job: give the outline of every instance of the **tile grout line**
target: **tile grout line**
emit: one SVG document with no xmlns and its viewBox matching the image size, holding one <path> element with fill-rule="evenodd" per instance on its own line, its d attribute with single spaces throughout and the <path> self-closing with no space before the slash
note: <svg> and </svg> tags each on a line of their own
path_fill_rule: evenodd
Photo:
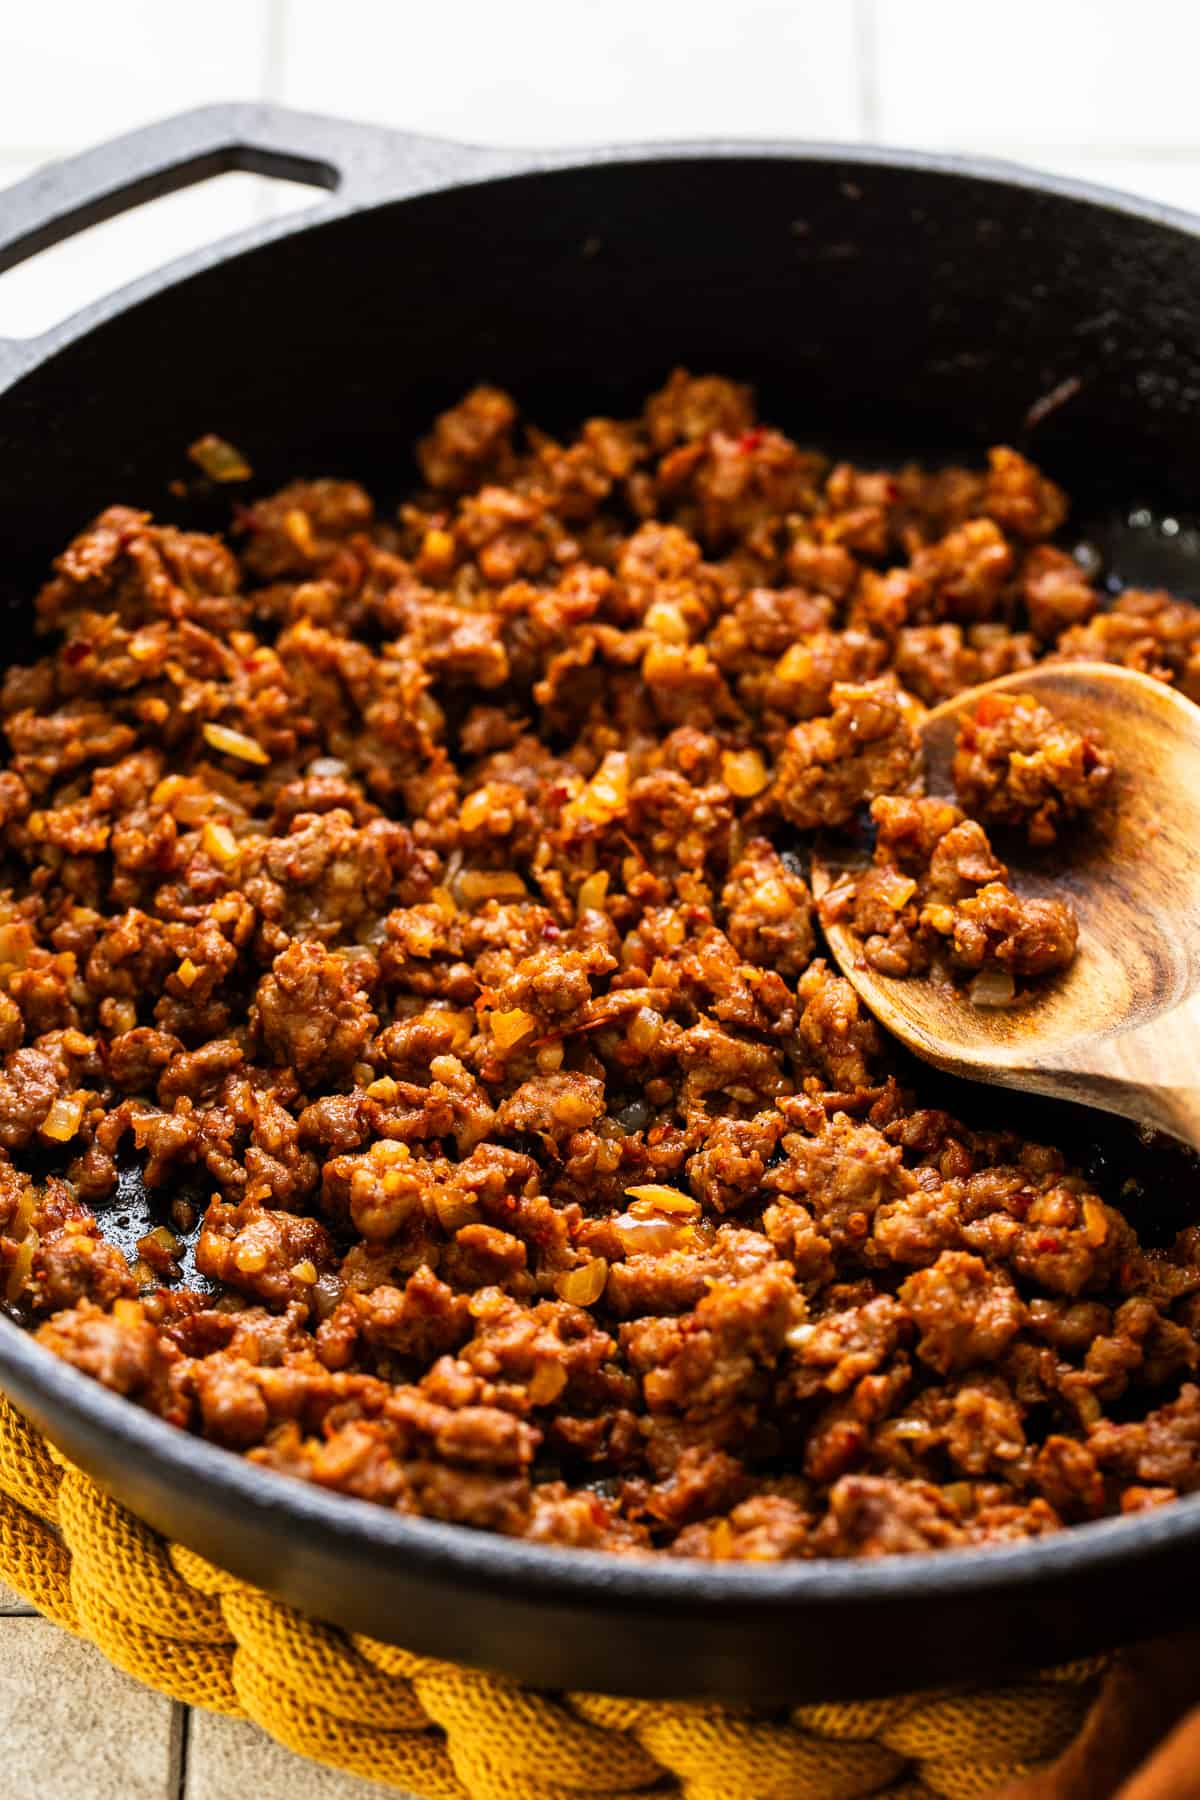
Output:
<svg viewBox="0 0 1200 1800">
<path fill-rule="evenodd" d="M 168 1789 L 167 1800 L 185 1800 L 187 1784 L 190 1735 L 191 1707 L 185 1703 L 175 1701 L 173 1705 L 167 1784 Z"/>
<path fill-rule="evenodd" d="M 285 64 L 285 47 L 289 24 L 289 0 L 267 0 L 260 85 L 260 97 L 269 101 L 279 101 Z"/>
<path fill-rule="evenodd" d="M 263 36 L 259 88 L 259 97 L 269 102 L 279 102 L 285 61 L 285 45 L 289 22 L 289 0 L 267 0 Z M 272 217 L 272 183 L 263 181 L 255 201 L 254 214 L 258 222 Z"/>
<path fill-rule="evenodd" d="M 880 106 L 877 25 L 873 0 L 854 0 L 853 32 L 859 129 L 860 137 L 871 144 L 879 140 Z"/>
</svg>

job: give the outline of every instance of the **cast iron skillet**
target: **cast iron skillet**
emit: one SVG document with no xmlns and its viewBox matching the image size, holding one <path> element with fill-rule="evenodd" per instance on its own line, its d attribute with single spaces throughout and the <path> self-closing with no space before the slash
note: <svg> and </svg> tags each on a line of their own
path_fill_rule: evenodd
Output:
<svg viewBox="0 0 1200 1800">
<path fill-rule="evenodd" d="M 1184 531 L 1143 527 L 1194 493 L 1200 367 L 1198 223 L 1170 210 L 999 166 L 889 151 L 783 144 L 666 146 L 533 155 L 474 149 L 265 108 L 231 106 L 181 116 L 41 173 L 0 197 L 0 269 L 131 204 L 231 168 L 291 177 L 330 191 L 308 214 L 269 222 L 138 282 L 30 343 L 0 343 L 0 585 L 13 658 L 26 648 L 30 599 L 51 555 L 101 506 L 118 499 L 194 525 L 219 517 L 168 492 L 194 436 L 216 430 L 246 451 L 263 489 L 300 473 L 353 473 L 386 497 L 409 481 L 408 447 L 431 414 L 480 378 L 507 384 L 544 425 L 631 406 L 678 362 L 758 381 L 773 419 L 805 441 L 931 450 L 1026 442 L 1098 519 L 1135 500 L 1151 507 L 1116 555 L 1195 541 Z M 276 1475 L 172 1429 L 89 1381 L 0 1320 L 0 1382 L 37 1424 L 149 1523 L 302 1608 L 350 1627 L 552 1686 L 774 1702 L 866 1694 L 1055 1661 L 1174 1624 L 1190 1609 L 1200 1567 L 1200 1499 L 998 1550 L 855 1564 L 718 1567 L 556 1551 L 402 1516 Z M 1162 1153 L 1133 1146 L 1146 1195 L 1164 1191 Z"/>
</svg>

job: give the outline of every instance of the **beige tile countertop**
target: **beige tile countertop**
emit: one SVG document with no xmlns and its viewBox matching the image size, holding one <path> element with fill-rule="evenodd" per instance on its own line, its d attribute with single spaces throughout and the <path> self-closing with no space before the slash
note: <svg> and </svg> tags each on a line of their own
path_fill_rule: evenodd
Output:
<svg viewBox="0 0 1200 1800">
<path fill-rule="evenodd" d="M 585 6 L 578 0 L 466 0 L 444 7 L 366 0 L 210 0 L 200 9 L 147 0 L 38 0 L 38 5 L 0 5 L 0 189 L 47 160 L 204 101 L 257 98 L 481 143 L 542 144 L 708 136 L 838 138 L 987 152 L 1200 208 L 1200 133 L 1193 98 L 1200 9 L 1169 0 L 1009 1 L 998 18 L 950 0 L 624 0 Z M 320 1768 L 291 1755 L 254 1727 L 203 1714 L 146 1691 L 0 1588 L 0 1796 L 17 1800 L 397 1800 L 396 1790 Z M 306 197 L 306 189 L 231 173 L 154 202 L 52 249 L 0 277 L 0 337 L 29 335 L 155 265 Z"/>
<path fill-rule="evenodd" d="M 112 1667 L 93 1646 L 70 1637 L 0 1584 L 0 1738 L 5 1762 L 1 1790 L 5 1800 L 219 1800 L 252 1795 L 261 1800 L 414 1800 L 390 1787 L 338 1773 L 291 1754 L 255 1726 L 192 1709 L 149 1690 Z"/>
</svg>

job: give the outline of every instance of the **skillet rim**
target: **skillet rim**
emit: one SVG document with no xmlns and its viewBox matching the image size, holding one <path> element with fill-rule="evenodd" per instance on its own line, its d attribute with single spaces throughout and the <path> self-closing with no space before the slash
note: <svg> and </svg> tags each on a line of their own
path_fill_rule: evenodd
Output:
<svg viewBox="0 0 1200 1800">
<path fill-rule="evenodd" d="M 361 1537 L 364 1548 L 420 1555 L 432 1573 L 463 1579 L 485 1577 L 502 1589 L 518 1583 L 523 1597 L 581 1602 L 596 1595 L 671 1606 L 683 1613 L 740 1603 L 768 1615 L 806 1605 L 884 1602 L 917 1592 L 933 1597 L 987 1593 L 1030 1581 L 1049 1563 L 1058 1573 L 1099 1574 L 1135 1542 L 1148 1550 L 1200 1545 L 1200 1492 L 1162 1506 L 1074 1525 L 1044 1536 L 1012 1543 L 863 1559 L 817 1559 L 758 1564 L 656 1556 L 638 1560 L 603 1551 L 537 1544 L 489 1531 L 398 1512 L 258 1465 L 239 1454 L 168 1423 L 54 1356 L 14 1322 L 0 1314 L 0 1375 L 14 1373 L 39 1395 L 103 1430 L 106 1441 L 134 1456 L 149 1456 L 179 1481 L 200 1475 L 227 1505 L 242 1505 L 336 1538 Z"/>
<path fill-rule="evenodd" d="M 298 157 L 305 161 L 306 135 L 317 134 L 307 161 L 313 167 L 323 161 L 336 179 L 338 170 L 323 152 L 339 133 L 361 133 L 394 146 L 399 168 L 355 176 L 314 204 L 259 221 L 169 261 L 103 295 L 29 338 L 0 338 L 0 401 L 59 354 L 114 318 L 212 268 L 354 215 L 442 193 L 607 167 L 633 167 L 659 163 L 786 161 L 896 170 L 958 178 L 1068 200 L 1109 214 L 1136 219 L 1200 240 L 1200 213 L 1124 190 L 1000 158 L 929 149 L 818 139 L 701 138 L 527 149 L 489 146 L 424 136 L 276 106 L 233 103 L 191 109 L 43 168 L 0 191 L 0 273 L 114 213 L 113 209 L 74 221 L 37 250 L 6 258 L 6 207 L 52 207 L 57 179 L 70 192 L 85 175 L 90 159 L 100 151 L 158 158 L 175 137 L 195 132 L 226 145 L 228 157 L 194 180 L 261 164 L 238 157 L 236 147 L 268 130 L 275 135 L 296 132 Z M 416 150 L 425 154 L 419 171 L 405 174 L 403 158 Z"/>
</svg>

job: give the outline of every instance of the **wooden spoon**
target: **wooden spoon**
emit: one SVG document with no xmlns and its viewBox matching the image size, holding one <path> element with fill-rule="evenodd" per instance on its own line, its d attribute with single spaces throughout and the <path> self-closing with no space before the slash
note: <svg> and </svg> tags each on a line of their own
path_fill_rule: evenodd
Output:
<svg viewBox="0 0 1200 1800">
<path fill-rule="evenodd" d="M 1063 972 L 1036 983 L 1009 1008 L 979 1008 L 962 989 L 928 979 L 883 977 L 865 964 L 857 937 L 845 925 L 826 928 L 832 954 L 876 1020 L 919 1056 L 956 1075 L 1082 1102 L 1166 1130 L 1200 1149 L 1200 707 L 1151 677 L 1105 663 L 1042 664 L 964 692 L 929 712 L 922 725 L 928 793 L 949 796 L 958 717 L 989 692 L 1029 692 L 1069 726 L 1101 733 L 1117 764 L 1110 800 L 1044 850 L 1032 850 L 1015 834 L 994 839 L 1018 894 L 1071 898 L 1080 921 L 1079 954 Z M 824 841 L 813 855 L 812 888 L 819 900 L 846 870 L 864 867 L 868 857 Z"/>
</svg>

